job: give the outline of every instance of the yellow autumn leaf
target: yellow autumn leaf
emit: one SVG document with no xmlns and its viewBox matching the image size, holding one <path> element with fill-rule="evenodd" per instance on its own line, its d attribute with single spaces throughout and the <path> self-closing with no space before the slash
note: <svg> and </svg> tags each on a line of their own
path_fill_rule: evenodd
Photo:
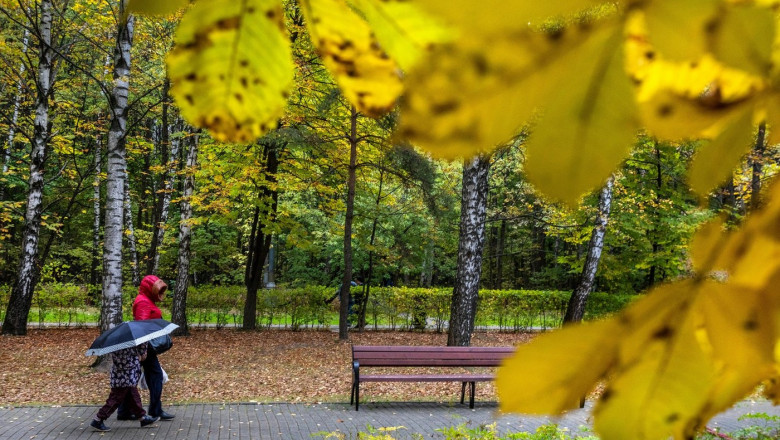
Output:
<svg viewBox="0 0 780 440">
<path fill-rule="evenodd" d="M 376 117 L 388 112 L 393 108 L 403 88 L 400 77 L 401 73 L 397 65 L 380 46 L 367 23 L 360 17 L 342 0 L 303 0 L 301 4 L 307 23 L 307 28 L 314 44 L 330 73 L 334 76 L 344 95 L 360 112 L 370 116 Z"/>
<path fill-rule="evenodd" d="M 603 321 L 570 327 L 539 336 L 532 343 L 519 346 L 514 355 L 505 361 L 497 373 L 496 379 L 499 401 L 503 411 L 520 412 L 530 414 L 560 414 L 569 409 L 578 407 L 580 401 L 594 388 L 596 383 L 612 368 L 616 358 L 616 342 L 613 333 L 618 330 L 618 324 L 613 321 Z"/>
<path fill-rule="evenodd" d="M 605 2 L 598 0 L 572 0 L 526 1 L 484 0 L 480 1 L 466 0 L 419 0 L 419 3 L 437 16 L 445 19 L 451 24 L 461 29 L 475 31 L 480 35 L 499 34 L 524 28 L 531 24 L 539 25 L 543 20 L 553 17 L 563 17 Z"/>
<path fill-rule="evenodd" d="M 277 120 L 283 113 L 293 78 L 293 66 L 280 3 L 273 0 L 249 0 L 238 2 L 227 0 L 199 1 L 183 18 L 176 32 L 176 46 L 167 56 L 168 73 L 171 80 L 171 94 L 175 99 L 184 117 L 193 125 L 209 129 L 214 137 L 220 141 L 245 142 L 253 140 L 275 126 Z"/>
<path fill-rule="evenodd" d="M 690 254 L 694 270 L 700 275 L 703 271 L 711 271 L 719 269 L 714 266 L 714 252 L 725 244 L 726 234 L 723 229 L 723 221 L 720 219 L 708 222 L 701 226 L 692 239 L 690 246 Z"/>
<path fill-rule="evenodd" d="M 752 119 L 753 113 L 751 107 L 747 107 L 734 117 L 732 122 L 713 140 L 701 146 L 694 157 L 688 176 L 689 183 L 692 189 L 698 193 L 701 197 L 705 197 L 712 189 L 721 184 L 730 177 L 743 156 L 750 151 L 753 128 Z"/>
<path fill-rule="evenodd" d="M 718 59 L 726 64 L 757 75 L 766 76 L 770 73 L 772 65 L 772 49 L 775 36 L 776 20 L 774 11 L 765 7 L 744 6 L 728 8 L 726 12 L 717 23 L 712 43 L 711 51 Z"/>
<path fill-rule="evenodd" d="M 455 31 L 446 27 L 443 23 L 438 23 L 438 18 L 432 16 L 420 8 L 417 4 L 403 0 L 352 0 L 352 4 L 362 13 L 382 47 L 398 64 L 401 69 L 408 70 L 434 45 L 452 40 Z"/>
<path fill-rule="evenodd" d="M 577 69 L 584 64 L 582 47 L 596 48 L 610 33 L 611 26 L 600 27 L 595 25 L 588 27 L 573 26 L 553 33 L 527 31 L 496 36 L 487 40 L 463 37 L 456 42 L 436 48 L 426 63 L 418 65 L 406 78 L 407 91 L 402 102 L 398 137 L 407 140 L 439 157 L 447 158 L 466 157 L 491 150 L 509 141 L 531 118 L 537 109 L 551 102 L 550 96 L 565 99 L 560 92 L 576 86 L 572 82 L 573 77 L 579 78 Z M 622 92 L 619 81 L 617 94 Z"/>
<path fill-rule="evenodd" d="M 638 115 L 634 104 L 632 87 L 624 71 L 621 27 L 614 25 L 599 29 L 591 34 L 578 50 L 570 53 L 560 61 L 566 64 L 561 66 L 555 98 L 543 107 L 542 117 L 532 130 L 528 141 L 525 168 L 530 181 L 546 195 L 566 202 L 575 207 L 582 194 L 602 184 L 630 151 L 639 127 Z"/>
<path fill-rule="evenodd" d="M 128 0 L 128 11 L 132 13 L 150 15 L 168 16 L 189 4 L 190 0 Z"/>
<path fill-rule="evenodd" d="M 653 0 L 644 7 L 650 41 L 653 45 L 665 58 L 676 61 L 688 61 L 698 59 L 706 52 L 708 29 L 715 17 L 720 0 Z"/>
</svg>

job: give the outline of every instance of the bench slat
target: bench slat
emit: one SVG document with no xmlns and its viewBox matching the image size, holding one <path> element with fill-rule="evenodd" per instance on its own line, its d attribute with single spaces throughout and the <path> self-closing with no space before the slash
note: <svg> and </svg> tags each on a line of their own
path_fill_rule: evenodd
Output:
<svg viewBox="0 0 780 440">
<path fill-rule="evenodd" d="M 452 382 L 450 381 L 460 382 L 493 381 L 496 377 L 493 375 L 460 375 L 454 374 L 452 375 L 443 374 L 439 375 L 361 375 L 360 382 Z"/>
</svg>

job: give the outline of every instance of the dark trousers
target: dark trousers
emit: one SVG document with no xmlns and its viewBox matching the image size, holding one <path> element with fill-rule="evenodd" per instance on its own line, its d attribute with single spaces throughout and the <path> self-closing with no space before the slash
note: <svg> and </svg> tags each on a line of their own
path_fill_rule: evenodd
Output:
<svg viewBox="0 0 780 440">
<path fill-rule="evenodd" d="M 158 417 L 162 412 L 161 396 L 163 387 L 163 377 L 162 370 L 157 355 L 153 351 L 148 350 L 146 359 L 141 362 L 147 386 L 149 390 L 149 401 L 148 414 L 153 417 Z M 129 403 L 127 398 L 119 407 L 118 415 L 122 417 L 129 415 L 130 411 L 127 410 Z"/>
<path fill-rule="evenodd" d="M 124 406 L 127 413 L 135 415 L 139 419 L 143 417 L 146 413 L 142 406 L 140 394 L 137 387 L 116 387 L 111 389 L 109 396 L 104 406 L 100 408 L 97 414 L 97 418 L 101 420 L 107 420 L 120 405 Z"/>
</svg>

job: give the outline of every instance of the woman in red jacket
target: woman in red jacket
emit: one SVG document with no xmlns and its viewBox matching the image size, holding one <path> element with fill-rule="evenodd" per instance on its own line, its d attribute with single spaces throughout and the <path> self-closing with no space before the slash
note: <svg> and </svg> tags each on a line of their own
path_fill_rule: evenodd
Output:
<svg viewBox="0 0 780 440">
<path fill-rule="evenodd" d="M 162 318 L 161 311 L 156 304 L 164 299 L 168 286 L 164 281 L 153 275 L 147 275 L 140 283 L 139 292 L 132 305 L 134 320 L 141 320 Z M 147 357 L 142 363 L 146 382 L 149 390 L 150 399 L 148 413 L 152 417 L 158 417 L 162 420 L 172 420 L 175 416 L 162 410 L 161 398 L 163 383 L 163 373 L 157 355 L 153 350 L 149 350 Z M 119 408 L 117 418 L 121 420 L 133 420 L 133 416 L 122 411 L 128 406 L 124 404 Z"/>
</svg>

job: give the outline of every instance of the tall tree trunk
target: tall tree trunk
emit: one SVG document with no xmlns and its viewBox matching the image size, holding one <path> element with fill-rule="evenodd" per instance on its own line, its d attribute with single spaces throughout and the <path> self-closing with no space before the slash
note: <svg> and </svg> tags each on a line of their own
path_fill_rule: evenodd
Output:
<svg viewBox="0 0 780 440">
<path fill-rule="evenodd" d="M 649 269 L 646 288 L 648 288 L 654 285 L 656 281 L 657 263 L 656 265 L 655 259 L 660 249 L 659 236 L 658 238 L 657 225 L 659 220 L 658 210 L 661 205 L 661 197 L 660 193 L 663 185 L 662 168 L 662 160 L 661 153 L 656 140 L 655 145 L 656 167 L 656 190 L 653 211 L 654 215 L 653 224 L 654 226 L 649 230 L 647 232 L 652 241 L 652 254 L 653 261 Z"/>
<path fill-rule="evenodd" d="M 101 211 L 101 202 L 100 204 L 101 192 L 102 154 L 102 143 L 99 135 L 96 140 L 95 148 L 94 165 L 93 198 L 93 235 L 91 263 L 90 278 L 90 284 L 94 285 L 98 284 L 99 276 L 98 270 L 100 257 L 99 253 L 100 245 L 100 231 L 101 223 L 100 219 Z"/>
<path fill-rule="evenodd" d="M 123 202 L 124 206 L 124 226 L 127 233 L 126 235 L 129 255 L 132 281 L 133 286 L 140 286 L 141 279 L 136 237 L 135 236 L 135 229 L 133 224 L 132 211 L 132 205 L 130 195 L 130 185 L 129 176 L 125 173 L 124 192 Z"/>
<path fill-rule="evenodd" d="M 482 256 L 485 238 L 485 221 L 487 209 L 488 179 L 490 164 L 489 157 L 477 156 L 463 166 L 461 209 L 456 281 L 453 289 L 447 346 L 468 346 L 474 329 L 482 264 Z"/>
<path fill-rule="evenodd" d="M 17 281 L 12 290 L 2 330 L 3 335 L 26 335 L 27 319 L 32 302 L 32 296 L 38 277 L 36 270 L 41 219 L 43 203 L 44 172 L 49 135 L 49 101 L 51 93 L 53 62 L 54 53 L 51 46 L 52 14 L 52 0 L 42 0 L 39 5 L 40 21 L 38 32 L 39 44 L 38 74 L 36 83 L 37 89 L 36 108 L 34 124 L 34 137 L 30 157 L 30 168 L 29 185 L 22 246 Z"/>
<path fill-rule="evenodd" d="M 756 141 L 751 158 L 752 171 L 751 188 L 750 211 L 756 211 L 761 205 L 760 192 L 761 192 L 763 169 L 763 165 L 765 150 L 766 127 L 766 123 L 762 122 L 759 126 Z"/>
<path fill-rule="evenodd" d="M 596 274 L 601 256 L 604 242 L 604 238 L 611 208 L 613 181 L 613 177 L 610 177 L 607 181 L 600 194 L 599 201 L 599 208 L 591 238 L 588 247 L 588 251 L 578 285 L 571 295 L 564 319 L 564 323 L 580 322 L 583 319 L 588 297 L 593 288 Z"/>
<path fill-rule="evenodd" d="M 369 244 L 369 259 L 368 272 L 366 277 L 363 281 L 363 291 L 360 299 L 357 303 L 359 308 L 357 327 L 362 331 L 366 324 L 366 318 L 367 306 L 370 295 L 370 288 L 373 275 L 374 259 L 374 251 L 373 251 L 379 219 L 379 210 L 383 194 L 382 194 L 384 183 L 384 170 L 380 170 L 379 183 L 375 200 L 375 210 Z"/>
<path fill-rule="evenodd" d="M 255 217 L 255 226 L 253 226 L 253 240 L 250 244 L 250 257 L 247 262 L 247 276 L 246 281 L 247 289 L 246 302 L 244 308 L 244 317 L 242 329 L 251 330 L 256 328 L 257 293 L 263 278 L 263 268 L 271 243 L 272 234 L 265 234 L 258 220 L 260 210 L 256 210 Z M 268 224 L 274 221 L 278 203 L 278 190 L 275 184 L 279 163 L 278 156 L 280 147 L 274 141 L 268 141 L 264 146 L 264 154 L 266 158 L 266 178 L 267 182 L 263 187 L 261 193 L 261 199 L 263 203 L 267 203 L 265 211 L 265 223 Z"/>
<path fill-rule="evenodd" d="M 110 96 L 112 117 L 108 136 L 107 155 L 106 216 L 104 225 L 103 287 L 101 317 L 101 332 L 120 324 L 122 320 L 122 253 L 125 183 L 126 177 L 126 131 L 131 53 L 134 25 L 134 17 L 129 14 L 125 15 L 125 0 L 121 0 L 118 17 L 127 17 L 118 23 L 116 45 L 114 51 L 114 87 Z"/>
<path fill-rule="evenodd" d="M 90 277 L 90 284 L 97 285 L 100 279 L 100 273 L 98 269 L 100 261 L 101 218 L 101 192 L 103 165 L 102 158 L 103 150 L 102 135 L 98 133 L 96 137 L 94 164 L 94 169 L 95 175 L 93 185 L 93 241 Z M 106 53 L 104 64 L 103 76 L 106 77 L 111 67 L 111 56 Z M 97 114 L 96 123 L 102 119 L 102 111 Z M 110 99 L 105 91 L 105 88 L 101 88 L 105 96 Z"/>
<path fill-rule="evenodd" d="M 176 162 L 178 157 L 180 141 L 178 137 L 171 143 L 171 132 L 178 130 L 178 122 L 169 124 L 169 107 L 168 92 L 170 85 L 169 81 L 166 77 L 163 89 L 164 100 L 162 107 L 162 117 L 160 143 L 160 153 L 161 161 L 166 167 L 160 179 L 155 210 L 155 218 L 152 239 L 148 255 L 148 273 L 154 274 L 158 272 L 160 253 L 159 249 L 163 242 L 169 211 L 173 182 L 173 174 L 176 169 Z"/>
<path fill-rule="evenodd" d="M 504 254 L 506 243 L 507 223 L 505 219 L 501 219 L 501 224 L 499 230 L 499 237 L 497 249 L 496 262 L 496 272 L 495 289 L 502 289 L 503 283 L 503 272 Z"/>
<path fill-rule="evenodd" d="M 175 334 L 189 334 L 186 313 L 186 304 L 189 281 L 189 271 L 191 254 L 190 250 L 192 226 L 190 221 L 192 217 L 192 207 L 190 200 L 194 191 L 195 179 L 194 175 L 197 162 L 197 152 L 199 135 L 195 134 L 190 140 L 189 148 L 187 153 L 183 181 L 182 197 L 180 204 L 181 216 L 179 230 L 179 241 L 178 270 L 172 306 L 172 322 L 180 326 Z"/>
<path fill-rule="evenodd" d="M 354 105 L 351 109 L 350 120 L 350 134 L 349 138 L 350 148 L 350 159 L 348 171 L 347 190 L 343 248 L 344 252 L 344 270 L 341 287 L 340 298 L 339 329 L 339 339 L 343 341 L 348 340 L 349 314 L 349 300 L 352 277 L 352 227 L 354 212 L 354 205 L 356 177 L 357 146 L 359 141 L 357 135 L 357 125 L 358 113 Z"/>
<path fill-rule="evenodd" d="M 19 66 L 16 93 L 14 100 L 13 110 L 11 122 L 9 126 L 6 148 L 4 149 L 3 156 L 2 175 L 5 175 L 8 171 L 11 158 L 11 153 L 13 148 L 16 126 L 18 121 L 24 89 L 24 76 L 26 69 L 26 65 L 23 59 Z M 22 54 L 24 57 L 27 53 L 29 41 L 29 31 L 25 27 L 22 43 Z M 4 200 L 5 185 L 0 188 L 0 201 Z"/>
</svg>

